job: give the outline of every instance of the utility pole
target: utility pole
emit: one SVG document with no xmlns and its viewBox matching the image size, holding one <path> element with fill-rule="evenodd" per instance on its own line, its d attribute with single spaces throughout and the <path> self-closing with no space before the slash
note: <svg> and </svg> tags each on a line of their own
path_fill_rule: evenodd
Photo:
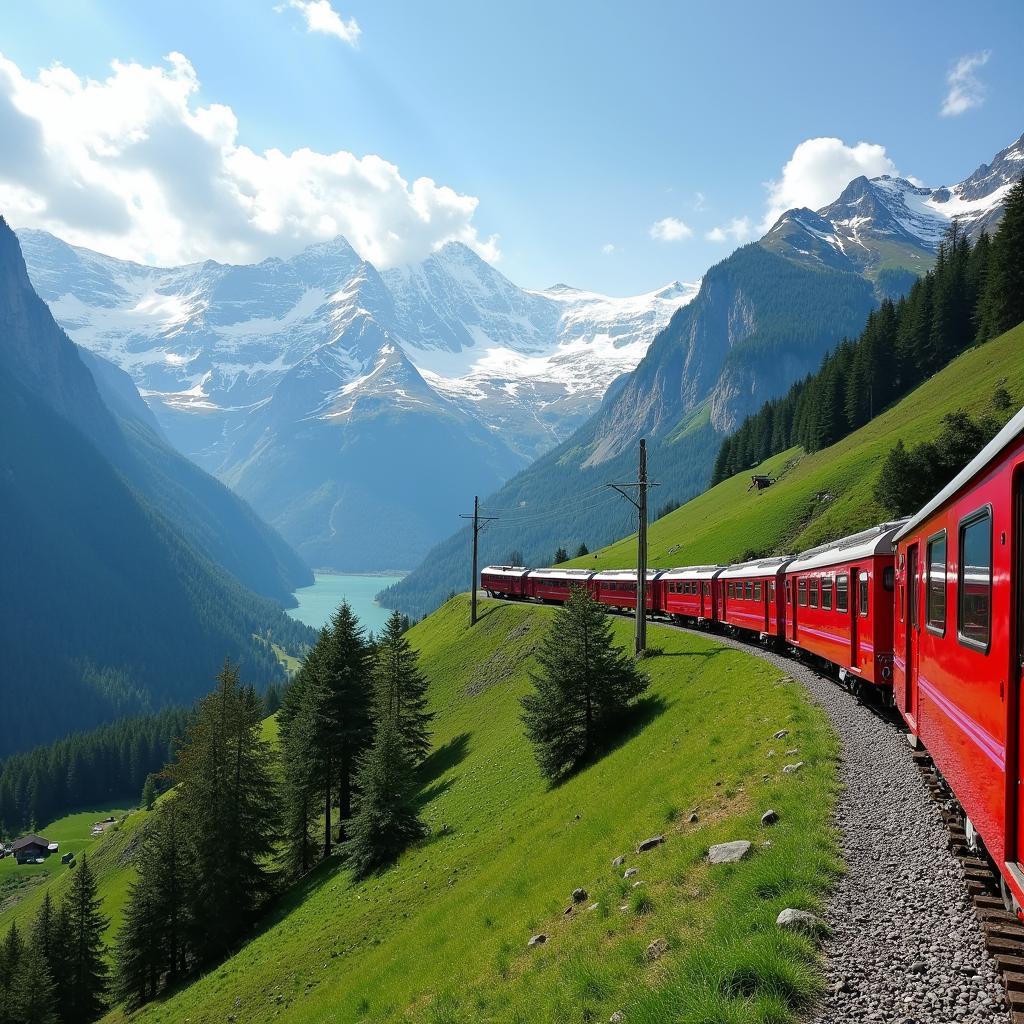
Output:
<svg viewBox="0 0 1024 1024">
<path fill-rule="evenodd" d="M 478 590 L 478 540 L 480 532 L 488 522 L 495 520 L 499 517 L 480 517 L 479 512 L 479 497 L 474 496 L 474 511 L 472 515 L 464 514 L 459 517 L 472 520 L 473 535 L 472 540 L 471 618 L 471 627 L 476 624 L 478 617 L 477 612 Z"/>
<path fill-rule="evenodd" d="M 636 507 L 638 514 L 637 593 L 635 654 L 639 657 L 646 653 L 646 633 L 647 557 L 648 493 L 649 488 L 658 484 L 648 481 L 646 443 L 644 438 L 639 441 L 639 457 L 638 478 L 635 483 L 610 483 L 609 486 L 624 496 Z M 625 488 L 637 488 L 637 495 L 635 499 Z"/>
</svg>

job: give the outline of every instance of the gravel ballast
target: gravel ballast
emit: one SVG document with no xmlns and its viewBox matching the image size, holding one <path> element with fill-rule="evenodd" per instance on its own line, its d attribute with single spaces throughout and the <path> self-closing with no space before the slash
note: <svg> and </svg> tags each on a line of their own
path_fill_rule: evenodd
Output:
<svg viewBox="0 0 1024 1024">
<path fill-rule="evenodd" d="M 903 733 L 887 720 L 859 703 L 849 692 L 799 662 L 728 638 L 716 637 L 724 643 L 761 656 L 804 685 L 829 718 L 841 741 L 840 794 L 836 815 L 846 872 L 828 899 L 824 916 L 832 934 L 824 943 L 827 995 L 808 1019 L 818 1024 L 879 1021 L 895 1024 L 1008 1023 L 1009 1017 L 998 972 L 987 952 L 968 894 L 961 866 L 947 848 L 948 833 L 927 790 Z"/>
</svg>

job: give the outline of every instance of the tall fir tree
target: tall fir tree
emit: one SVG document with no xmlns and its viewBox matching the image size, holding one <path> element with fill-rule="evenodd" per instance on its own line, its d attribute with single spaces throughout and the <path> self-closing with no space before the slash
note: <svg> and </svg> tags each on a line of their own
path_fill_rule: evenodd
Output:
<svg viewBox="0 0 1024 1024">
<path fill-rule="evenodd" d="M 621 727 L 629 707 L 646 689 L 650 682 L 631 657 L 614 643 L 612 625 L 603 608 L 582 587 L 574 587 L 566 604 L 557 611 L 537 655 L 541 670 L 530 675 L 535 689 L 522 699 L 524 723 L 543 775 L 553 780 L 563 777 L 597 752 Z"/>
<path fill-rule="evenodd" d="M 11 989 L 10 1000 L 10 1015 L 12 1020 L 24 1024 L 59 1024 L 58 1007 L 55 985 L 45 955 L 30 938 L 22 954 Z M 96 1018 L 79 1018 L 87 1024 Z"/>
<path fill-rule="evenodd" d="M 405 636 L 403 617 L 396 610 L 389 618 L 385 628 L 376 645 L 376 656 L 374 669 L 375 703 L 378 721 L 392 720 L 412 766 L 418 766 L 430 751 L 430 723 L 434 716 L 428 709 L 427 693 L 428 682 L 418 666 L 418 657 Z"/>
<path fill-rule="evenodd" d="M 1005 199 L 1003 216 L 989 249 L 985 287 L 978 316 L 978 337 L 981 342 L 997 336 L 1024 321 L 1024 177 L 1009 190 Z"/>
<path fill-rule="evenodd" d="M 67 947 L 67 981 L 61 1011 L 62 1018 L 67 1021 L 91 1022 L 101 1016 L 105 1008 L 109 969 L 105 957 L 103 934 L 109 921 L 102 913 L 96 880 L 85 853 L 72 875 L 71 885 L 62 902 L 69 931 Z"/>
<path fill-rule="evenodd" d="M 217 678 L 217 688 L 198 704 L 195 719 L 168 774 L 178 788 L 176 798 L 191 861 L 189 904 L 193 949 L 201 964 L 224 957 L 250 926 L 272 890 L 273 878 L 268 863 L 278 832 L 278 810 L 273 749 L 262 736 L 262 703 L 252 688 L 241 685 L 237 667 L 227 662 Z"/>
<path fill-rule="evenodd" d="M 4 937 L 0 950 L 0 1024 L 13 1024 L 18 1019 L 15 1014 L 14 995 L 15 985 L 24 952 L 24 942 L 16 923 L 12 923 Z"/>
<path fill-rule="evenodd" d="M 47 890 L 34 920 L 29 941 L 40 951 L 47 966 L 52 985 L 55 1009 L 62 1008 L 67 1000 L 70 953 L 68 919 L 66 910 L 56 908 L 52 900 L 49 890 Z"/>
<path fill-rule="evenodd" d="M 343 850 L 355 876 L 361 878 L 392 862 L 404 848 L 424 835 L 427 831 L 419 817 L 416 802 L 417 784 L 416 769 L 393 706 L 384 706 L 373 744 L 363 756 L 357 775 L 359 795 L 357 808 Z"/>
</svg>

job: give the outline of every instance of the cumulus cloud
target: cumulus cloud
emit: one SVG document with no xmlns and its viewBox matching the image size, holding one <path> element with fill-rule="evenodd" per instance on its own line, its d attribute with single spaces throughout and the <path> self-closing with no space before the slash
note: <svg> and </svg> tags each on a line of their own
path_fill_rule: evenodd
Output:
<svg viewBox="0 0 1024 1024">
<path fill-rule="evenodd" d="M 143 262 L 169 264 L 209 258 L 238 262 L 292 254 L 308 244 L 343 234 L 363 257 L 382 267 L 419 259 L 450 240 L 462 241 L 491 261 L 498 257 L 496 238 L 480 239 L 472 221 L 479 201 L 423 176 L 409 183 L 395 165 L 376 155 L 357 156 L 342 150 L 323 154 L 312 149 L 255 151 L 239 141 L 239 123 L 231 108 L 221 104 L 197 105 L 199 79 L 187 57 L 172 52 L 161 66 L 113 62 L 109 76 L 101 81 L 81 77 L 61 64 L 42 70 L 32 79 L 0 53 L 0 210 L 14 225 L 44 228 L 74 243 Z"/>
<path fill-rule="evenodd" d="M 835 200 L 850 181 L 861 175 L 871 177 L 883 174 L 898 174 L 897 168 L 882 145 L 862 142 L 849 147 L 839 138 L 821 137 L 803 141 L 797 146 L 778 179 L 767 183 L 768 196 L 766 214 L 760 228 L 766 232 L 785 210 L 798 207 L 818 209 Z"/>
<path fill-rule="evenodd" d="M 746 216 L 732 218 L 726 225 L 713 227 L 706 233 L 705 238 L 710 241 L 717 242 L 725 242 L 731 239 L 737 243 L 745 242 L 752 237 L 754 227 L 750 218 Z"/>
<path fill-rule="evenodd" d="M 691 228 L 680 219 L 673 217 L 666 217 L 652 224 L 649 232 L 652 239 L 668 242 L 686 239 L 692 236 L 693 232 Z"/>
<path fill-rule="evenodd" d="M 962 56 L 953 65 L 947 75 L 948 90 L 941 108 L 941 116 L 956 116 L 981 105 L 983 101 L 985 89 L 983 84 L 976 75 L 977 70 L 984 66 L 989 59 L 992 51 L 987 50 Z"/>
<path fill-rule="evenodd" d="M 287 6 L 298 11 L 302 14 L 308 32 L 332 35 L 352 46 L 356 45 L 361 34 L 361 29 L 354 17 L 345 21 L 339 13 L 335 11 L 328 0 L 288 0 Z M 283 6 L 275 9 L 279 11 L 285 10 Z"/>
</svg>

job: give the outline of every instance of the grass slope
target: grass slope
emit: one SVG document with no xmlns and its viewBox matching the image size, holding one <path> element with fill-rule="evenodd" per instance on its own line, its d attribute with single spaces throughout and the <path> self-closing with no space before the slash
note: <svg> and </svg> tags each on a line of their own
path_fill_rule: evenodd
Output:
<svg viewBox="0 0 1024 1024">
<path fill-rule="evenodd" d="M 773 921 L 782 906 L 815 907 L 837 866 L 829 818 L 836 792 L 836 740 L 799 686 L 765 663 L 710 639 L 653 626 L 650 639 L 664 652 L 648 661 L 652 692 L 618 748 L 553 790 L 539 776 L 518 717 L 533 652 L 554 611 L 547 607 L 486 603 L 479 627 L 467 632 L 467 598 L 454 598 L 409 634 L 431 683 L 436 748 L 423 775 L 422 811 L 432 834 L 390 870 L 356 886 L 336 861 L 314 873 L 276 908 L 264 930 L 228 962 L 176 995 L 137 1014 L 138 1021 L 369 1021 L 592 1021 L 626 1007 L 629 1021 L 782 1021 L 817 989 L 815 954 L 808 941 L 779 932 Z M 755 842 L 753 854 L 740 865 L 709 868 L 704 859 L 709 843 L 746 837 Z M 783 746 L 798 747 L 806 766 L 794 775 L 782 775 Z M 661 831 L 669 837 L 663 847 L 642 855 L 632 853 L 637 841 Z M 644 884 L 635 888 L 610 861 L 624 852 Z M 588 901 L 567 917 L 563 912 L 576 885 L 589 891 Z M 667 938 L 668 953 L 652 963 L 644 951 L 654 939 Z M 779 811 L 782 821 L 769 832 L 758 821 L 767 806 Z M 551 936 L 546 946 L 527 950 L 527 938 L 541 930 Z M 614 622 L 619 642 L 628 643 L 630 626 L 625 619 Z M 791 732 L 781 745 L 771 735 L 781 727 Z"/>
<path fill-rule="evenodd" d="M 127 848 L 141 815 L 135 814 L 120 822 L 125 810 L 121 808 L 102 807 L 68 815 L 39 830 L 38 834 L 60 844 L 59 853 L 51 856 L 41 865 L 17 865 L 13 857 L 0 860 L 0 934 L 4 934 L 14 920 L 22 928 L 29 926 L 47 887 L 56 900 L 70 882 L 70 869 L 60 863 L 62 854 L 73 852 L 80 858 L 83 852 L 87 854 L 93 867 L 100 875 L 104 900 L 104 912 L 112 915 L 119 923 L 127 887 L 112 875 L 128 872 L 126 865 L 119 865 L 120 854 Z M 92 824 L 108 816 L 119 818 L 119 823 L 98 838 L 89 834 Z"/>
<path fill-rule="evenodd" d="M 777 477 L 777 482 L 764 492 L 748 491 L 750 472 L 722 482 L 651 525 L 649 532 L 649 565 L 663 567 L 737 560 L 749 554 L 797 551 L 885 520 L 885 512 L 876 504 L 872 493 L 883 459 L 899 438 L 909 446 L 935 436 L 944 414 L 960 409 L 973 413 L 988 412 L 993 391 L 1000 382 L 1010 391 L 1016 405 L 1024 405 L 1024 331 L 1024 324 L 982 346 L 965 352 L 936 375 L 871 422 L 828 449 L 809 455 L 796 448 L 772 457 L 754 471 Z M 636 534 L 569 564 L 593 568 L 635 566 Z M 659 467 L 651 465 L 652 478 L 657 480 Z M 651 504 L 657 505 L 656 491 Z"/>
</svg>

